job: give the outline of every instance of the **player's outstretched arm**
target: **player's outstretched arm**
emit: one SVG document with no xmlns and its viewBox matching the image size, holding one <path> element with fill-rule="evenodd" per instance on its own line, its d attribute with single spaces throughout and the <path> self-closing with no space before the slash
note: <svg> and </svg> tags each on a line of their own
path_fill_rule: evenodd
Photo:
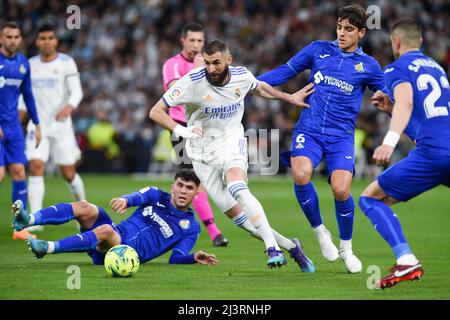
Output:
<svg viewBox="0 0 450 320">
<path fill-rule="evenodd" d="M 384 139 L 382 145 L 375 150 L 373 157 L 377 164 L 382 165 L 389 163 L 391 157 L 395 147 L 399 140 L 401 135 L 404 131 L 410 120 L 413 108 L 413 90 L 411 84 L 408 82 L 404 82 L 397 85 L 394 90 L 394 96 L 395 102 L 392 113 L 392 118 L 389 130 Z"/>
<path fill-rule="evenodd" d="M 178 136 L 189 139 L 193 139 L 203 136 L 203 131 L 201 128 L 193 126 L 185 127 L 181 125 L 176 122 L 167 114 L 168 108 L 163 99 L 160 99 L 151 109 L 149 114 L 149 118 L 157 123 L 164 128 L 173 132 Z"/>
<path fill-rule="evenodd" d="M 267 99 L 276 99 L 288 102 L 288 103 L 293 104 L 299 107 L 309 107 L 309 105 L 304 102 L 307 96 L 311 95 L 315 90 L 313 87 L 314 83 L 311 83 L 306 86 L 293 94 L 289 94 L 276 89 L 265 82 L 261 81 L 258 81 L 258 86 L 251 92 L 254 94 Z"/>
</svg>

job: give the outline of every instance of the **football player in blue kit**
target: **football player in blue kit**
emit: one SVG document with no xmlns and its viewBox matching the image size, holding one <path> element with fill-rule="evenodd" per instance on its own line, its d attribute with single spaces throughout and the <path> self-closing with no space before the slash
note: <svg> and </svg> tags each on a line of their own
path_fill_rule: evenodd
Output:
<svg viewBox="0 0 450 320">
<path fill-rule="evenodd" d="M 395 103 L 392 109 L 392 117 L 389 130 L 380 146 L 375 151 L 373 157 L 377 163 L 383 165 L 388 163 L 401 135 L 407 126 L 415 131 L 413 135 L 417 147 L 405 158 L 381 173 L 376 180 L 367 187 L 359 199 L 359 206 L 375 227 L 377 231 L 390 245 L 397 260 L 390 273 L 376 283 L 379 288 L 391 287 L 402 281 L 421 279 L 424 273 L 421 264 L 412 252 L 404 235 L 398 218 L 389 206 L 400 201 L 407 201 L 441 184 L 450 187 L 450 88 L 447 75 L 439 64 L 419 50 L 422 43 L 421 28 L 413 18 L 404 18 L 394 23 L 391 30 L 391 42 L 394 55 L 397 60 L 385 68 L 384 72 L 388 89 L 387 94 L 392 93 Z M 379 103 L 385 104 L 390 102 L 378 94 Z"/>
<path fill-rule="evenodd" d="M 12 179 L 12 203 L 19 199 L 26 205 L 27 201 L 27 191 L 25 165 L 27 161 L 25 153 L 25 141 L 23 132 L 19 120 L 18 103 L 20 94 L 22 94 L 28 111 L 33 122 L 36 126 L 35 140 L 36 148 L 39 144 L 41 139 L 41 131 L 34 98 L 32 93 L 29 62 L 27 58 L 17 52 L 22 40 L 21 30 L 15 22 L 6 22 L 1 26 L 0 35 L 1 42 L 0 57 L 0 184 L 5 176 L 5 165 L 7 167 Z M 31 234 L 26 230 L 13 233 L 13 239 L 25 239 Z"/>
<path fill-rule="evenodd" d="M 281 156 L 291 166 L 294 183 L 294 191 L 298 201 L 318 240 L 323 256 L 330 262 L 341 258 L 350 273 L 362 272 L 362 264 L 352 251 L 352 244 L 354 213 L 355 203 L 350 191 L 354 170 L 354 135 L 356 118 L 360 110 L 363 94 L 367 86 L 371 91 L 383 90 L 385 86 L 381 67 L 374 58 L 364 53 L 358 45 L 359 40 L 365 36 L 367 15 L 363 7 L 354 4 L 339 9 L 337 21 L 337 41 L 314 41 L 302 49 L 286 63 L 256 78 L 273 86 L 280 85 L 307 69 L 311 70 L 310 81 L 315 83 L 315 92 L 307 98 L 310 108 L 303 110 L 293 132 L 293 140 L 290 152 Z M 324 158 L 329 174 L 329 180 L 335 201 L 335 212 L 340 234 L 340 248 L 339 251 L 332 241 L 331 235 L 322 222 L 317 193 L 311 180 L 315 169 Z"/>
<path fill-rule="evenodd" d="M 110 204 L 113 211 L 122 214 L 130 207 L 138 206 L 129 218 L 116 225 L 104 209 L 86 201 L 81 201 L 73 203 L 61 203 L 29 214 L 22 208 L 20 200 L 13 204 L 13 210 L 14 218 L 13 225 L 16 230 L 20 230 L 31 225 L 62 224 L 74 219 L 78 221 L 81 233 L 56 241 L 48 241 L 28 238 L 28 243 L 36 258 L 41 258 L 48 254 L 71 252 L 87 252 L 92 258 L 93 264 L 103 264 L 106 252 L 115 245 L 124 244 L 133 247 L 137 252 L 141 262 L 146 262 L 172 250 L 169 263 L 174 264 L 191 264 L 195 263 L 215 265 L 219 262 L 214 255 L 200 251 L 190 253 L 196 242 L 200 232 L 200 226 L 195 218 L 193 210 L 189 207 L 197 193 L 200 181 L 192 170 L 184 169 L 176 172 L 174 182 L 171 187 L 171 195 L 155 187 L 147 187 L 131 194 L 112 199 Z"/>
</svg>

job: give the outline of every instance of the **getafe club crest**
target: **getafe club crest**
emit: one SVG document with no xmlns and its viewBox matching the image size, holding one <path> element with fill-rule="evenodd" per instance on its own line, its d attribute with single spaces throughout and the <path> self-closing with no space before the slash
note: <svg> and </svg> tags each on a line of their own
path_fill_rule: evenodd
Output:
<svg viewBox="0 0 450 320">
<path fill-rule="evenodd" d="M 24 65 L 22 63 L 19 70 L 22 74 L 25 74 L 26 73 L 26 69 Z"/>
<path fill-rule="evenodd" d="M 179 224 L 181 228 L 186 230 L 187 229 L 190 227 L 190 221 L 185 219 L 181 220 L 180 220 Z"/>
<path fill-rule="evenodd" d="M 235 91 L 235 97 L 238 98 L 241 96 L 241 92 L 240 88 L 237 88 Z"/>
<path fill-rule="evenodd" d="M 360 73 L 363 72 L 364 72 L 365 68 L 364 70 L 364 66 L 363 62 L 358 62 L 360 63 L 355 64 L 355 70 Z"/>
</svg>

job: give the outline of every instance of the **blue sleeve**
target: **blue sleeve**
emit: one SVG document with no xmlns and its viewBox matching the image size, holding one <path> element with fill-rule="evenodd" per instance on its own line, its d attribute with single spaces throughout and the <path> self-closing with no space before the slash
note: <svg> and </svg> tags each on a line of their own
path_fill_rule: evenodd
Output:
<svg viewBox="0 0 450 320">
<path fill-rule="evenodd" d="M 272 70 L 257 77 L 258 81 L 263 81 L 267 83 L 272 86 L 277 86 L 282 84 L 286 82 L 293 77 L 298 74 L 286 64 L 282 64 L 284 65 L 279 66 Z"/>
<path fill-rule="evenodd" d="M 31 70 L 27 60 L 27 72 L 25 76 L 24 80 L 21 85 L 21 92 L 28 111 L 30 117 L 35 125 L 39 124 L 39 120 L 38 116 L 35 102 L 34 97 L 32 92 L 31 79 Z"/>
<path fill-rule="evenodd" d="M 370 90 L 374 92 L 378 90 L 385 92 L 387 91 L 387 88 L 385 78 L 381 68 L 379 64 L 375 60 L 374 66 L 374 70 L 370 73 L 370 77 L 367 81 L 367 85 Z"/>
<path fill-rule="evenodd" d="M 407 76 L 399 67 L 395 66 L 389 66 L 385 68 L 384 73 L 386 84 L 392 95 L 393 97 L 394 93 L 394 90 L 397 85 L 404 82 L 410 82 L 409 78 Z"/>
<path fill-rule="evenodd" d="M 192 264 L 196 263 L 194 256 L 194 254 L 190 254 L 190 252 L 194 247 L 198 237 L 199 233 L 197 232 L 193 232 L 187 237 L 183 239 L 178 243 L 176 245 L 173 249 L 172 254 L 169 260 L 169 264 Z"/>
<path fill-rule="evenodd" d="M 263 81 L 273 86 L 277 86 L 283 84 L 293 77 L 307 69 L 311 69 L 313 64 L 314 48 L 314 42 L 305 47 L 301 50 L 293 57 L 286 63 L 264 74 L 257 77 L 258 80 Z"/>
<path fill-rule="evenodd" d="M 154 187 L 147 187 L 142 189 L 131 194 L 126 195 L 122 195 L 121 198 L 123 198 L 127 200 L 127 207 L 131 207 L 144 205 L 144 204 L 157 202 L 159 199 L 160 192 L 158 188 Z"/>
</svg>

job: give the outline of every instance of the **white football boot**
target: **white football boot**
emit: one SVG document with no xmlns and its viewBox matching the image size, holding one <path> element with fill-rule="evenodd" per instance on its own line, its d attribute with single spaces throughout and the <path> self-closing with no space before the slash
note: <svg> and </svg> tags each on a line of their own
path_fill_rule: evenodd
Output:
<svg viewBox="0 0 450 320">
<path fill-rule="evenodd" d="M 362 269 L 362 264 L 360 260 L 354 255 L 352 250 L 350 249 L 341 249 L 339 252 L 339 256 L 340 258 L 344 263 L 349 273 L 360 273 Z"/>
<path fill-rule="evenodd" d="M 331 234 L 328 230 L 324 229 L 326 230 L 317 235 L 317 237 L 321 250 L 322 254 L 325 258 L 327 261 L 332 262 L 336 261 L 339 257 L 339 252 L 337 248 L 332 241 Z"/>
</svg>

